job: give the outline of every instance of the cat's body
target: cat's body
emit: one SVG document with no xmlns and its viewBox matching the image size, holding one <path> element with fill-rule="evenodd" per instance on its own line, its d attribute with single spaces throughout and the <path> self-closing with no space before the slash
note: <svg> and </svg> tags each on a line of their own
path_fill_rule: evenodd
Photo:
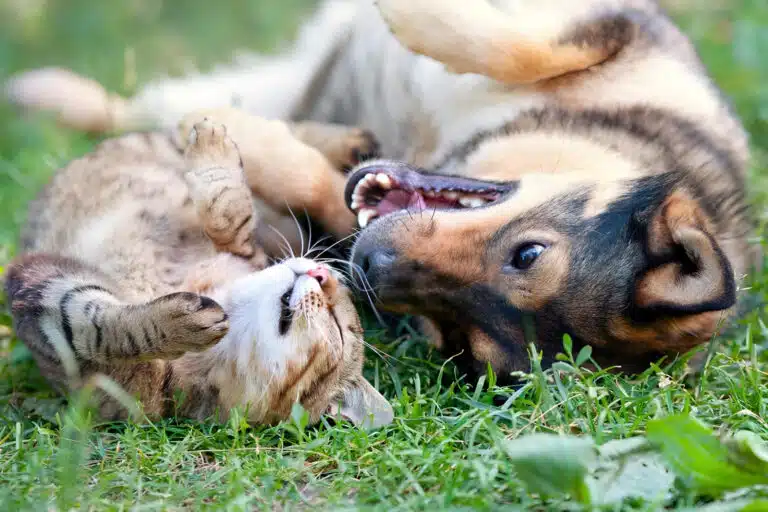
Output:
<svg viewBox="0 0 768 512">
<path fill-rule="evenodd" d="M 97 373 L 107 374 L 140 399 L 147 414 L 154 417 L 176 414 L 203 420 L 215 414 L 225 418 L 233 407 L 243 407 L 252 423 L 271 422 L 286 418 L 296 400 L 309 411 L 313 422 L 337 404 L 343 415 L 360 421 L 368 410 L 389 410 L 385 402 L 361 376 L 363 355 L 362 330 L 348 293 L 324 265 L 297 257 L 264 269 L 265 256 L 253 242 L 257 219 L 237 148 L 221 126 L 206 122 L 195 126 L 196 139 L 183 152 L 168 134 L 134 133 L 104 142 L 91 153 L 62 168 L 30 210 L 30 221 L 22 237 L 22 256 L 9 268 L 6 285 L 18 335 L 31 349 L 45 376 L 63 392 Z M 106 418 L 122 417 L 125 412 L 110 395 L 100 396 L 99 411 Z"/>
</svg>

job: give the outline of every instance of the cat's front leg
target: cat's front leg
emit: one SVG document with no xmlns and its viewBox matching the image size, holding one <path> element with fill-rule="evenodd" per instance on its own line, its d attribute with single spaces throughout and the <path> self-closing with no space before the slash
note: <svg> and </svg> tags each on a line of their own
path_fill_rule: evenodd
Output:
<svg viewBox="0 0 768 512">
<path fill-rule="evenodd" d="M 344 195 L 346 177 L 329 159 L 323 151 L 334 151 L 338 156 L 334 159 L 347 165 L 355 163 L 351 157 L 358 148 L 358 153 L 370 151 L 376 145 L 370 136 L 361 137 L 357 129 L 311 123 L 291 124 L 276 120 L 269 120 L 232 108 L 191 113 L 181 122 L 179 127 L 180 139 L 204 118 L 223 124 L 232 138 L 237 142 L 242 157 L 247 185 L 255 195 L 277 211 L 284 214 L 305 212 L 318 221 L 331 233 L 340 238 L 348 236 L 355 229 L 355 217 L 345 204 Z M 317 144 L 322 148 L 311 146 L 307 141 Z M 340 156 L 346 148 L 346 155 Z"/>
<path fill-rule="evenodd" d="M 28 254 L 14 261 L 8 269 L 5 286 L 17 335 L 44 365 L 62 366 L 70 353 L 72 362 L 91 362 L 107 364 L 178 358 L 185 353 L 204 351 L 216 344 L 229 330 L 228 318 L 219 304 L 209 298 L 192 293 L 182 292 L 163 296 L 148 302 L 138 303 L 126 302 L 114 282 L 96 269 L 81 261 L 63 256 L 48 254 Z M 51 372 L 60 373 L 55 367 Z"/>
<path fill-rule="evenodd" d="M 240 153 L 235 143 L 227 134 L 227 128 L 208 119 L 204 119 L 194 125 L 189 134 L 189 141 L 185 151 L 185 156 L 187 168 L 185 176 L 195 202 L 199 218 L 206 234 L 220 251 L 251 259 L 256 266 L 264 266 L 267 260 L 262 250 L 254 243 L 254 232 L 257 221 L 252 195 L 245 178 Z"/>
</svg>

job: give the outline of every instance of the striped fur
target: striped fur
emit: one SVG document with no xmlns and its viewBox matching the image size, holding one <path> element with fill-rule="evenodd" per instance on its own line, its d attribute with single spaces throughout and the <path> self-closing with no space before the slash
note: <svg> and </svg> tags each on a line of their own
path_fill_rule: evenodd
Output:
<svg viewBox="0 0 768 512">
<path fill-rule="evenodd" d="M 392 418 L 389 403 L 362 378 L 363 348 L 359 319 L 346 290 L 323 264 L 300 258 L 287 259 L 264 270 L 264 254 L 256 243 L 257 215 L 238 149 L 223 125 L 206 120 L 194 123 L 183 152 L 165 134 L 133 134 L 107 141 L 92 153 L 62 168 L 34 206 L 23 239 L 24 253 L 9 266 L 5 284 L 17 336 L 30 348 L 44 375 L 62 392 L 81 386 L 95 373 L 106 374 L 139 399 L 149 417 L 180 415 L 203 420 L 213 415 L 224 420 L 234 406 L 246 410 L 249 421 L 270 423 L 285 419 L 298 400 L 316 422 L 323 413 L 338 413 L 359 423 L 384 424 Z M 126 413 L 110 395 L 100 394 L 98 406 L 103 418 L 122 418 Z M 328 130 L 345 138 L 350 132 L 329 126 Z M 281 131 L 294 144 L 290 130 Z"/>
</svg>

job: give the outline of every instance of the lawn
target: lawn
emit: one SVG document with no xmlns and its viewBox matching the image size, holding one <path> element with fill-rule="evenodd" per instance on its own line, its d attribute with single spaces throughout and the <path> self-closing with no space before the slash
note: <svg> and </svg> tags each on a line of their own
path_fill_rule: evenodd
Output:
<svg viewBox="0 0 768 512">
<path fill-rule="evenodd" d="M 495 387 L 492 376 L 469 383 L 404 326 L 398 337 L 387 335 L 369 321 L 368 340 L 389 356 L 368 353 L 367 376 L 390 398 L 396 413 L 396 423 L 379 431 L 364 433 L 346 425 L 305 428 L 301 415 L 275 428 L 250 428 L 236 417 L 225 426 L 172 420 L 155 423 L 97 423 L 75 399 L 67 405 L 47 387 L 25 349 L 11 337 L 8 316 L 0 316 L 0 510 L 65 510 L 76 508 L 100 510 L 259 509 L 424 509 L 447 508 L 564 510 L 579 508 L 572 497 L 534 494 L 511 462 L 508 442 L 533 433 L 586 434 L 599 443 L 645 434 L 649 421 L 680 413 L 694 416 L 717 431 L 746 430 L 768 441 L 768 399 L 766 366 L 768 341 L 768 266 L 765 274 L 754 276 L 747 293 L 749 310 L 738 324 L 712 342 L 708 362 L 702 369 L 688 364 L 686 359 L 661 362 L 635 378 L 574 368 L 576 356 L 556 372 L 533 370 L 528 384 L 517 390 Z M 0 81 L 15 70 L 42 65 L 64 65 L 93 77 L 126 95 L 157 73 L 182 73 L 193 65 L 202 69 L 233 56 L 236 50 L 273 50 L 293 34 L 310 0 L 232 0 L 219 4 L 197 0 L 111 0 L 0 0 Z M 754 159 L 750 191 L 760 225 L 755 238 L 765 235 L 768 177 L 768 73 L 768 4 L 763 0 L 674 2 L 697 5 L 695 13 L 679 13 L 679 19 L 698 46 L 715 79 L 731 97 L 753 136 Z M 26 203 L 59 165 L 89 149 L 95 141 L 57 127 L 49 118 L 22 119 L 7 106 L 0 105 L 0 266 L 13 257 L 16 235 L 25 215 Z M 614 510 L 687 509 L 712 501 L 683 478 L 668 500 L 627 499 Z M 541 442 L 542 464 L 556 464 L 545 461 L 549 441 L 533 438 L 531 442 Z M 768 498 L 766 490 L 751 489 L 748 498 Z"/>
</svg>

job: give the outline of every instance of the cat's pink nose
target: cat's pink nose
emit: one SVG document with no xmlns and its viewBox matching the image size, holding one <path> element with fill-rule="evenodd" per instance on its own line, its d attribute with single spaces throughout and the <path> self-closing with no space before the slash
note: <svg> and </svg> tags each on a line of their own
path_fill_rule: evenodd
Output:
<svg viewBox="0 0 768 512">
<path fill-rule="evenodd" d="M 330 278 L 329 270 L 324 266 L 319 266 L 306 272 L 308 276 L 315 278 L 321 286 L 327 283 Z"/>
</svg>

